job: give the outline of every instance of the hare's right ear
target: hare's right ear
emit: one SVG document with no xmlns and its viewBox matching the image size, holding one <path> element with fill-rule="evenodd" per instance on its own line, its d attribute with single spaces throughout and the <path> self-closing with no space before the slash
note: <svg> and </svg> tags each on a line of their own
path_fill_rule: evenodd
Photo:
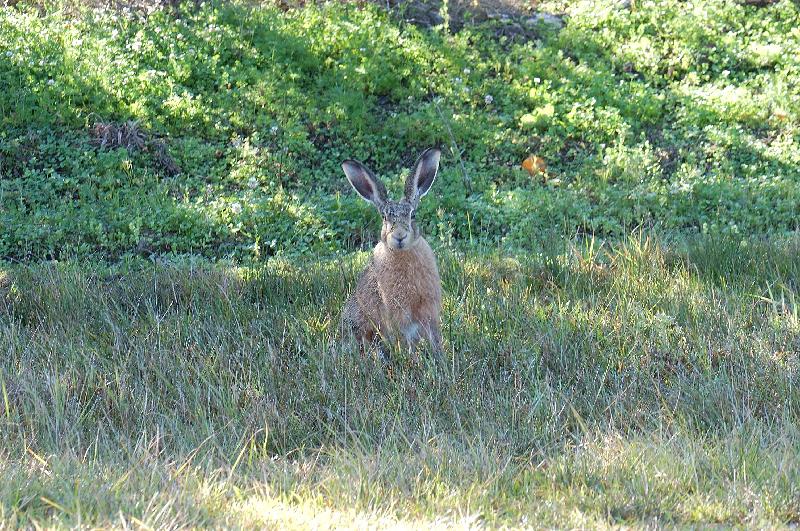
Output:
<svg viewBox="0 0 800 531">
<path fill-rule="evenodd" d="M 366 167 L 358 161 L 354 160 L 346 160 L 342 163 L 342 167 L 350 183 L 358 194 L 364 199 L 373 203 L 376 207 L 380 208 L 385 202 L 387 198 L 387 192 L 382 182 Z"/>
</svg>

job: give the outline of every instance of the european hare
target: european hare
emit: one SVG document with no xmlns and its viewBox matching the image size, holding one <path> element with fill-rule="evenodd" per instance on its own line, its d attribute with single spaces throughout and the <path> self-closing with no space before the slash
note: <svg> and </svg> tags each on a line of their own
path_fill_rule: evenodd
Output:
<svg viewBox="0 0 800 531">
<path fill-rule="evenodd" d="M 371 259 L 359 278 L 356 289 L 347 300 L 343 309 L 341 325 L 344 332 L 354 335 L 363 348 L 379 338 L 399 340 L 411 349 L 421 340 L 429 341 L 435 352 L 441 352 L 442 342 L 440 321 L 441 301 L 441 285 L 435 257 L 429 245 L 420 233 L 415 217 L 420 198 L 428 192 L 436 177 L 441 153 L 437 148 L 431 148 L 421 154 L 406 182 L 404 198 L 397 202 L 389 200 L 383 183 L 363 164 L 354 160 L 345 160 L 342 166 L 349 181 L 357 193 L 376 207 L 383 217 L 381 239 L 374 249 Z"/>
</svg>

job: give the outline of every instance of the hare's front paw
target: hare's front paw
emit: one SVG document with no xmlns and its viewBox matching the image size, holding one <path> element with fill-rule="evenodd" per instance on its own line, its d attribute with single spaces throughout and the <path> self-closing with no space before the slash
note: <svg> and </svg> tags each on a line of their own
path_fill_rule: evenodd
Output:
<svg viewBox="0 0 800 531">
<path fill-rule="evenodd" d="M 412 346 L 416 344 L 420 339 L 420 330 L 421 328 L 419 324 L 415 322 L 411 322 L 401 329 L 401 332 L 407 344 Z"/>
</svg>

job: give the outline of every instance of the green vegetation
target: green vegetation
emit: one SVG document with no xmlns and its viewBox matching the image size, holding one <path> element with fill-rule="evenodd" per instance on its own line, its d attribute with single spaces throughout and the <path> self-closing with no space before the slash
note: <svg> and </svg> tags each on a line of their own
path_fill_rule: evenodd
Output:
<svg viewBox="0 0 800 531">
<path fill-rule="evenodd" d="M 377 7 L 333 4 L 286 11 L 271 7 L 208 4 L 136 15 L 110 11 L 48 12 L 22 7 L 0 10 L 0 153 L 2 165 L 0 256 L 22 260 L 82 256 L 122 257 L 189 253 L 241 259 L 346 249 L 375 237 L 375 216 L 350 193 L 338 163 L 348 156 L 365 160 L 381 175 L 394 182 L 419 151 L 436 143 L 447 146 L 441 178 L 424 208 L 433 239 L 448 244 L 479 240 L 508 249 L 539 250 L 541 237 L 589 232 L 602 237 L 620 237 L 637 226 L 671 233 L 783 233 L 796 229 L 800 208 L 800 88 L 800 10 L 795 2 L 783 1 L 764 9 L 727 2 L 702 2 L 688 10 L 681 2 L 636 3 L 636 8 L 575 4 L 561 32 L 541 30 L 537 40 L 525 42 L 498 39 L 491 23 L 466 27 L 456 34 L 401 24 Z M 145 135 L 162 141 L 181 173 L 169 175 L 152 150 L 96 145 L 98 127 L 134 120 Z M 547 184 L 520 169 L 521 161 L 533 152 L 549 164 Z"/>
<path fill-rule="evenodd" d="M 500 19 L 420 30 L 377 5 L 331 4 L 293 8 L 210 2 L 136 11 L 18 5 L 0 9 L 0 528 L 15 527 L 514 527 L 566 527 L 746 525 L 765 528 L 800 525 L 800 77 L 800 5 L 787 0 L 760 7 L 729 2 L 636 2 L 630 8 L 619 2 L 542 2 L 539 7 L 566 10 L 563 29 L 530 29 L 531 39 L 509 38 Z M 376 213 L 350 190 L 339 163 L 349 157 L 365 160 L 397 194 L 401 175 L 421 150 L 437 143 L 445 148 L 441 172 L 418 217 L 439 258 L 443 283 L 445 355 L 440 359 L 393 350 L 386 364 L 339 341 L 335 323 L 380 227 Z M 533 176 L 520 166 L 530 154 L 542 158 L 548 171 Z"/>
</svg>

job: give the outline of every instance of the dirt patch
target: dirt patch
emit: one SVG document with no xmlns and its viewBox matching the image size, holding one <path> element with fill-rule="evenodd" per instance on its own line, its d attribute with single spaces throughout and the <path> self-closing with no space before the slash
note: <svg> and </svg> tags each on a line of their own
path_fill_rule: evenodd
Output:
<svg viewBox="0 0 800 531">
<path fill-rule="evenodd" d="M 564 26 L 563 15 L 556 13 L 549 13 L 539 9 L 539 1 L 533 0 L 447 0 L 445 5 L 445 0 L 357 0 L 356 5 L 371 3 L 381 7 L 396 17 L 419 27 L 430 28 L 446 24 L 451 32 L 456 33 L 466 26 L 485 23 L 492 25 L 498 38 L 504 37 L 514 41 L 536 39 L 543 30 L 559 30 Z M 278 0 L 276 4 L 286 11 L 312 3 L 320 3 L 324 0 Z"/>
<path fill-rule="evenodd" d="M 167 145 L 162 139 L 154 138 L 135 121 L 128 121 L 123 123 L 105 122 L 95 123 L 90 129 L 89 133 L 93 144 L 101 149 L 111 149 L 124 148 L 131 152 L 142 151 L 148 152 L 151 156 L 155 167 L 168 175 L 173 176 L 180 173 L 180 168 L 169 154 Z"/>
<path fill-rule="evenodd" d="M 408 0 L 382 3 L 378 0 L 373 1 L 384 6 L 408 22 L 421 27 L 432 27 L 447 24 L 450 31 L 457 32 L 469 25 L 487 23 L 493 26 L 495 34 L 498 38 L 504 37 L 513 41 L 536 39 L 542 31 L 562 29 L 564 23 L 561 15 L 537 10 L 538 2 L 515 0 L 451 0 L 445 6 L 442 0 Z"/>
<path fill-rule="evenodd" d="M 90 131 L 93 144 L 101 148 L 113 149 L 123 147 L 131 151 L 136 151 L 144 149 L 146 144 L 146 135 L 136 121 L 129 121 L 121 124 L 99 122 L 93 125 Z"/>
<path fill-rule="evenodd" d="M 660 129 L 653 128 L 646 133 L 648 140 L 653 147 L 655 155 L 661 169 L 663 177 L 668 180 L 670 179 L 677 169 L 680 161 L 680 156 L 679 149 L 664 138 L 664 132 Z"/>
</svg>

